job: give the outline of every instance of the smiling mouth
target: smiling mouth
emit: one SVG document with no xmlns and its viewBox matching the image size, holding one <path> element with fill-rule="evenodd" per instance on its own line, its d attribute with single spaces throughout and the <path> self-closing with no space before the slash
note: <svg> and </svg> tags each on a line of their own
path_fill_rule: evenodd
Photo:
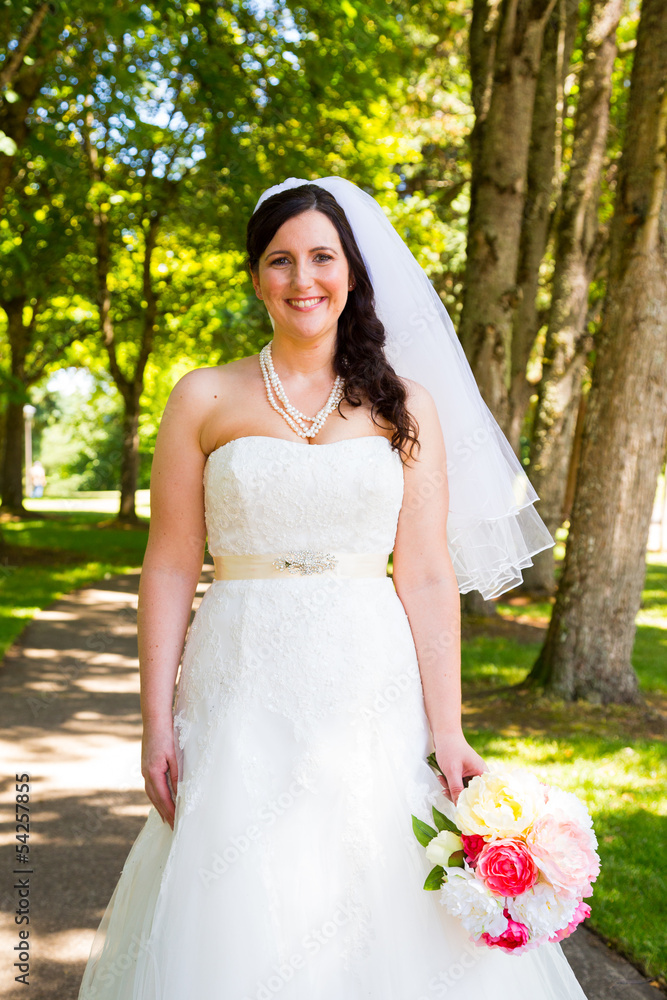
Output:
<svg viewBox="0 0 667 1000">
<path fill-rule="evenodd" d="M 286 300 L 291 307 L 299 310 L 300 311 L 305 311 L 313 308 L 317 306 L 321 303 L 326 300 L 326 297 L 315 297 L 317 298 L 303 299 L 296 299 Z"/>
</svg>

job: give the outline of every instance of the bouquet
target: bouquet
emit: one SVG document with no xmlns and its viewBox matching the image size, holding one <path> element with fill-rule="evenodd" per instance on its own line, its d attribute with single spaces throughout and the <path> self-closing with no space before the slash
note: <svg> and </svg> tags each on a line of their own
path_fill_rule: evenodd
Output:
<svg viewBox="0 0 667 1000">
<path fill-rule="evenodd" d="M 589 812 L 577 796 L 541 782 L 535 775 L 522 769 L 502 770 L 495 768 L 471 779 L 459 796 L 452 821 L 432 806 L 436 829 L 412 815 L 413 831 L 434 865 L 424 884 L 424 889 L 440 891 L 440 902 L 450 914 L 459 917 L 475 943 L 518 954 L 547 941 L 557 942 L 568 936 L 591 912 L 583 899 L 593 894 L 592 884 L 600 870 L 597 842 Z M 433 768 L 441 772 L 433 753 L 426 759 Z"/>
</svg>

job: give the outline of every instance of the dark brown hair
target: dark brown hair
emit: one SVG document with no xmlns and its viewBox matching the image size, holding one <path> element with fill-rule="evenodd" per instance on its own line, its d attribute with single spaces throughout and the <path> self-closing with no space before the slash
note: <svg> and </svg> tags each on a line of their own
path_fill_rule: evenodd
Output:
<svg viewBox="0 0 667 1000">
<path fill-rule="evenodd" d="M 372 284 L 346 215 L 340 205 L 330 193 L 316 184 L 304 184 L 276 194 L 265 200 L 250 219 L 247 229 L 247 266 L 252 273 L 257 273 L 261 255 L 282 225 L 291 218 L 314 209 L 325 215 L 337 230 L 355 285 L 338 320 L 336 346 L 333 359 L 333 371 L 345 379 L 344 399 L 353 406 L 362 406 L 364 396 L 371 404 L 371 417 L 376 424 L 375 415 L 379 414 L 394 427 L 391 442 L 393 448 L 407 458 L 406 445 L 411 442 L 409 456 L 418 440 L 419 426 L 406 407 L 407 391 L 384 354 L 385 330 L 375 311 Z"/>
</svg>

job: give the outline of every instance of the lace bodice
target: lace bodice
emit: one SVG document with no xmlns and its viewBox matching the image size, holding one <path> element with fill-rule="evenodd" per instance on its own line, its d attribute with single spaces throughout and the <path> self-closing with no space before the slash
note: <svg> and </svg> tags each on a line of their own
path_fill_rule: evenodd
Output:
<svg viewBox="0 0 667 1000">
<path fill-rule="evenodd" d="M 282 438 L 251 436 L 234 439 L 210 454 L 204 470 L 205 510 L 209 552 L 213 555 L 271 552 L 312 546 L 350 552 L 392 552 L 403 494 L 403 469 L 400 456 L 384 436 L 376 435 L 342 440 L 322 445 L 308 445 Z"/>
</svg>

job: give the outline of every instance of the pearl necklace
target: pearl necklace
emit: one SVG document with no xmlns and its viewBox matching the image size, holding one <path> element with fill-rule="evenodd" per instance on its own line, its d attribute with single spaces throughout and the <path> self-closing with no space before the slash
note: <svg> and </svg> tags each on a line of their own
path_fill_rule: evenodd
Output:
<svg viewBox="0 0 667 1000">
<path fill-rule="evenodd" d="M 329 414 L 335 410 L 344 394 L 344 379 L 340 376 L 336 376 L 331 392 L 327 401 L 314 417 L 308 417 L 290 403 L 273 365 L 271 349 L 271 340 L 261 350 L 259 356 L 260 365 L 269 403 L 286 421 L 293 430 L 300 436 L 306 438 L 315 437 L 323 425 Z M 284 404 L 282 409 L 274 395 Z M 311 428 L 306 427 L 308 423 L 312 424 Z"/>
</svg>

